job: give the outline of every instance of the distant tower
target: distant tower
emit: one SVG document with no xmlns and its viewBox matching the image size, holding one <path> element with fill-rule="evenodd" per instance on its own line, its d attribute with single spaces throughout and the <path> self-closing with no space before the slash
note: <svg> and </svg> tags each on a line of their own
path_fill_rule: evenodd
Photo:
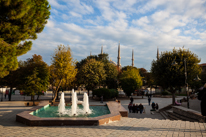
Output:
<svg viewBox="0 0 206 137">
<path fill-rule="evenodd" d="M 134 51 L 132 49 L 132 67 L 134 67 Z"/>
<path fill-rule="evenodd" d="M 118 54 L 117 61 L 117 65 L 120 69 L 121 64 L 120 63 L 121 56 L 120 58 L 120 43 L 119 41 L 118 50 Z"/>
<path fill-rule="evenodd" d="M 101 54 L 103 54 L 103 46 L 101 46 Z"/>
<path fill-rule="evenodd" d="M 90 56 L 92 56 L 92 52 L 90 50 Z"/>
<path fill-rule="evenodd" d="M 157 46 L 157 60 L 159 60 L 159 48 Z"/>
</svg>

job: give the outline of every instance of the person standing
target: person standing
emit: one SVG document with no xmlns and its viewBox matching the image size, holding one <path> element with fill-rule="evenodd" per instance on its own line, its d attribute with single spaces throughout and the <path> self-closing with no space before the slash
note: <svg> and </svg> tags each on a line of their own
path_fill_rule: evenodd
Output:
<svg viewBox="0 0 206 137">
<path fill-rule="evenodd" d="M 206 83 L 205 83 L 202 91 L 200 91 L 198 95 L 198 99 L 202 100 L 201 101 L 201 112 L 203 116 L 206 116 Z"/>
<path fill-rule="evenodd" d="M 128 106 L 129 112 L 130 113 L 132 113 L 132 107 L 133 109 L 131 101 Z"/>
<path fill-rule="evenodd" d="M 148 96 L 148 103 L 150 107 L 151 98 L 152 97 Z"/>
<path fill-rule="evenodd" d="M 133 105 L 133 100 L 134 100 L 132 96 L 130 97 L 130 101 Z"/>
<path fill-rule="evenodd" d="M 101 103 L 103 103 L 103 94 L 101 97 Z"/>
</svg>

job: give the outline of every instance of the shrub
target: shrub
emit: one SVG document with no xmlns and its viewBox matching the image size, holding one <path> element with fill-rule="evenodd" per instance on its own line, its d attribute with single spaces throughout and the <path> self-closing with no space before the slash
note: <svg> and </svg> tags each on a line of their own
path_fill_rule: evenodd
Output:
<svg viewBox="0 0 206 137">
<path fill-rule="evenodd" d="M 168 92 L 164 91 L 163 90 L 162 95 L 168 95 Z"/>
<path fill-rule="evenodd" d="M 93 90 L 93 95 L 97 95 L 95 96 L 99 97 L 103 96 L 104 99 L 110 99 L 118 96 L 118 91 L 116 89 L 112 89 L 100 88 L 101 89 L 97 89 Z"/>
</svg>

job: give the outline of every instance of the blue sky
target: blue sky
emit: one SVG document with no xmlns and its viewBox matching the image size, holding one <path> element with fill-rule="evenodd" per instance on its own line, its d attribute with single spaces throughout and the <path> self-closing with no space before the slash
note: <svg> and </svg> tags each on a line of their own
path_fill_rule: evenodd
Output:
<svg viewBox="0 0 206 137">
<path fill-rule="evenodd" d="M 102 44 L 104 52 L 109 54 L 110 59 L 117 62 L 117 56 L 118 44 L 120 41 L 121 49 L 121 65 L 124 66 L 131 65 L 132 49 L 134 49 L 134 63 L 137 68 L 143 67 L 150 70 L 152 60 L 156 59 L 157 47 L 159 47 L 159 52 L 170 51 L 174 48 L 184 47 L 190 50 L 196 54 L 201 58 L 201 63 L 206 63 L 206 0 L 48 0 L 51 6 L 51 13 L 50 18 L 42 33 L 38 34 L 38 39 L 33 42 L 32 50 L 17 59 L 25 60 L 32 57 L 33 54 L 37 54 L 42 56 L 44 61 L 50 65 L 52 56 L 57 45 L 63 44 L 71 47 L 73 58 L 78 61 L 90 55 L 90 51 L 97 56 L 101 51 Z"/>
</svg>

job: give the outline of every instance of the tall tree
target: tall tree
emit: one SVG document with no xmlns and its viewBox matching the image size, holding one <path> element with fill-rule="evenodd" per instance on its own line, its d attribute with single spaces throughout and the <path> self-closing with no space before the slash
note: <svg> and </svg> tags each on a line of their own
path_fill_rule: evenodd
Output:
<svg viewBox="0 0 206 137">
<path fill-rule="evenodd" d="M 63 80 L 70 80 L 70 82 L 74 80 L 75 76 L 76 76 L 77 70 L 75 67 L 76 63 L 76 61 L 74 61 L 72 56 L 70 46 L 66 47 L 63 45 L 59 45 L 55 51 L 55 52 L 52 58 L 52 62 L 53 68 L 52 70 L 56 76 L 55 82 L 55 86 L 57 87 L 55 91 L 55 96 L 52 102 L 55 102 L 58 92 L 59 88 L 60 87 Z"/>
<path fill-rule="evenodd" d="M 0 60 L 3 60 L 0 65 L 0 69 L 4 68 L 4 75 L 7 75 L 10 70 L 14 70 L 17 69 L 17 57 L 27 52 L 31 49 L 32 43 L 31 41 L 24 41 L 29 39 L 33 40 L 37 39 L 37 33 L 38 33 L 42 32 L 49 17 L 50 13 L 49 9 L 51 9 L 47 0 L 0 0 L 0 39 L 1 37 L 0 43 L 0 47 L 1 47 L 7 43 L 7 46 L 0 49 L 0 51 L 4 54 L 0 56 Z M 4 67 L 8 64 L 11 63 L 11 66 L 8 67 Z M 21 41 L 25 42 L 20 44 Z M 5 58 L 6 55 L 10 55 L 6 57 Z M 10 50 L 12 47 L 12 51 Z M 12 57 L 9 59 L 8 57 Z"/>
<path fill-rule="evenodd" d="M 187 76 L 187 80 L 186 82 L 192 81 L 196 76 L 196 75 L 200 74 L 201 70 L 200 66 L 198 64 L 200 61 L 200 59 L 198 59 L 197 55 L 188 50 L 182 49 L 180 48 L 179 50 L 175 49 L 174 48 L 172 52 L 168 51 L 170 52 L 167 51 L 161 54 L 159 60 L 153 60 L 151 68 L 151 72 L 153 76 L 154 80 L 156 84 L 163 87 L 163 89 L 167 89 L 171 92 L 173 96 L 172 102 L 174 105 L 175 100 L 175 96 L 176 90 L 178 90 L 180 87 L 185 86 L 185 67 L 186 65 Z M 177 64 L 174 66 L 172 66 L 172 64 L 175 60 Z M 184 60 L 186 60 L 185 63 L 187 64 L 184 64 Z"/>
<path fill-rule="evenodd" d="M 88 96 L 89 94 L 89 90 L 93 90 L 95 87 L 96 86 L 104 80 L 106 79 L 106 76 L 104 68 L 104 64 L 102 62 L 98 61 L 97 61 L 94 59 L 89 59 L 91 60 L 87 60 L 87 62 L 83 65 L 79 71 L 79 75 L 81 75 L 81 79 L 79 79 L 81 83 L 85 84 L 86 87 L 88 91 Z"/>
<path fill-rule="evenodd" d="M 130 97 L 131 93 L 132 93 L 137 89 L 139 89 L 142 85 L 142 78 L 139 73 L 139 70 L 133 67 L 128 67 L 124 69 L 120 76 L 120 82 L 121 82 L 120 84 L 122 88 L 128 97 L 129 95 Z"/>
</svg>

